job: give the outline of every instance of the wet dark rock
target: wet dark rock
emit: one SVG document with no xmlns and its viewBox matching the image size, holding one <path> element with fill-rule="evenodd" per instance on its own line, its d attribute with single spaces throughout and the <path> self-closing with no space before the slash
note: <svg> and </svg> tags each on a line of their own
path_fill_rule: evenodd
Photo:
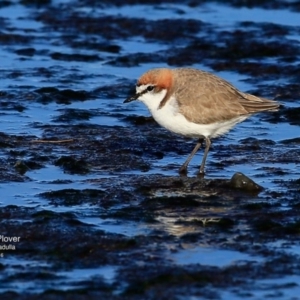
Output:
<svg viewBox="0 0 300 300">
<path fill-rule="evenodd" d="M 281 153 L 281 162 L 290 163 L 299 163 L 300 161 L 299 150 L 297 149 L 293 149 Z"/>
<path fill-rule="evenodd" d="M 47 5 L 51 4 L 52 0 L 45 0 L 41 1 L 37 0 L 20 0 L 20 3 L 24 5 L 34 5 L 38 7 Z"/>
<path fill-rule="evenodd" d="M 131 67 L 140 65 L 144 63 L 159 63 L 162 59 L 163 56 L 166 56 L 162 52 L 161 55 L 153 55 L 152 53 L 148 54 L 142 53 L 138 53 L 136 54 L 131 54 L 120 56 L 117 57 L 112 59 L 105 63 L 106 64 L 118 67 Z"/>
<path fill-rule="evenodd" d="M 52 120 L 55 122 L 70 122 L 77 121 L 88 120 L 97 114 L 92 112 L 92 111 L 76 109 L 66 109 L 62 110 L 58 110 L 64 112 L 57 117 Z"/>
<path fill-rule="evenodd" d="M 10 78 L 15 79 L 20 77 L 24 75 L 25 74 L 19 71 L 14 71 L 10 73 L 9 72 L 8 78 Z"/>
<path fill-rule="evenodd" d="M 291 182 L 296 185 L 300 186 L 300 179 L 295 179 L 297 180 L 292 180 Z"/>
<path fill-rule="evenodd" d="M 30 169 L 27 164 L 23 161 L 17 161 L 14 166 L 17 171 L 18 172 L 22 175 L 26 173 L 29 169 L 30 171 Z"/>
<path fill-rule="evenodd" d="M 238 281 L 240 285 L 246 279 L 230 278 L 226 274 L 230 271 L 226 268 L 221 271 L 217 268 L 198 265 L 194 267 L 192 266 L 179 267 L 175 266 L 162 266 L 159 268 L 149 268 L 146 271 L 146 267 L 137 267 L 136 272 L 145 274 L 143 279 L 138 278 L 133 270 L 127 270 L 122 275 L 128 277 L 129 285 L 125 290 L 123 296 L 129 297 L 135 295 L 143 295 L 145 299 L 150 299 L 150 290 L 152 295 L 154 291 L 155 297 L 159 297 L 166 299 L 175 291 L 179 291 L 178 287 L 183 285 L 187 287 L 183 292 L 181 289 L 181 295 L 188 296 L 192 290 L 199 296 L 205 299 L 215 299 L 219 298 L 217 291 L 213 292 L 207 290 L 203 287 L 211 285 L 215 287 L 222 287 L 221 281 L 222 282 L 227 285 Z M 249 272 L 253 272 L 253 268 L 249 267 Z"/>
<path fill-rule="evenodd" d="M 260 145 L 265 146 L 273 146 L 277 143 L 271 140 L 263 139 L 259 139 L 252 137 L 247 137 L 249 138 L 241 139 L 239 142 L 242 144 L 246 145 L 250 145 L 250 150 L 259 149 L 261 148 Z"/>
<path fill-rule="evenodd" d="M 187 39 L 193 34 L 197 33 L 201 28 L 202 22 L 197 20 L 187 19 L 182 19 L 180 23 L 175 20 L 169 19 L 152 21 L 139 18 L 128 18 L 121 16 L 98 16 L 97 18 L 87 17 L 83 17 L 73 12 L 72 15 L 72 22 L 68 17 L 60 19 L 56 18 L 57 13 L 54 10 L 51 14 L 41 13 L 37 20 L 45 22 L 49 27 L 54 25 L 61 30 L 68 30 L 69 32 L 76 33 L 76 39 L 78 33 L 91 34 L 99 34 L 99 30 L 101 30 L 101 36 L 109 40 L 137 36 L 142 36 L 149 40 L 162 40 L 171 42 L 178 39 L 182 40 Z M 59 53 L 55 53 L 57 56 L 62 55 Z M 101 28 L 98 27 L 101 22 Z M 180 36 L 177 32 L 181 32 Z"/>
<path fill-rule="evenodd" d="M 6 7 L 12 4 L 11 1 L 5 0 L 1 0 L 0 3 L 0 8 Z"/>
<path fill-rule="evenodd" d="M 41 87 L 43 88 L 36 89 L 35 92 L 43 94 L 43 93 L 47 94 L 54 93 L 58 93 L 59 91 L 60 90 L 54 87 Z"/>
<path fill-rule="evenodd" d="M 254 193 L 258 193 L 262 191 L 263 189 L 261 186 L 257 184 L 251 179 L 245 175 L 241 173 L 238 172 L 233 175 L 230 181 L 230 186 L 234 188 L 242 190 L 248 192 Z"/>
<path fill-rule="evenodd" d="M 92 42 L 88 41 L 90 40 L 84 40 L 84 41 L 77 42 L 79 41 L 73 41 L 71 45 L 73 49 L 74 48 L 78 48 L 81 49 L 83 48 L 88 49 L 105 52 L 112 53 L 120 53 L 121 49 L 122 49 L 119 45 L 111 44 L 106 41 L 101 44 L 102 43 Z"/>
<path fill-rule="evenodd" d="M 264 64 L 262 67 L 259 63 L 254 62 L 242 63 L 238 61 L 234 63 L 234 69 L 241 73 L 248 74 L 251 76 L 251 80 L 256 80 L 257 82 L 257 78 L 262 77 L 263 75 L 264 79 L 270 78 L 274 79 L 278 73 L 279 71 L 280 73 L 279 67 L 275 65 L 268 65 Z M 228 70 L 229 66 L 232 63 L 225 61 L 226 62 L 219 61 L 221 62 L 213 62 L 211 65 L 212 68 L 217 71 L 221 71 Z M 270 74 L 272 75 L 267 75 Z"/>
<path fill-rule="evenodd" d="M 261 219 L 263 220 L 257 220 L 254 224 L 255 227 L 259 232 L 266 233 L 277 236 L 295 235 L 299 235 L 300 233 L 300 221 L 298 220 L 297 220 L 293 222 L 288 222 L 284 224 L 279 223 L 277 220 L 272 219 L 272 214 L 269 219 L 265 217 Z"/>
<path fill-rule="evenodd" d="M 80 61 L 89 62 L 100 61 L 101 59 L 96 55 L 78 54 L 67 54 L 55 52 L 51 54 L 51 58 L 55 60 L 74 61 Z"/>
<path fill-rule="evenodd" d="M 16 53 L 19 55 L 24 56 L 30 56 L 30 57 L 34 55 L 36 51 L 34 48 L 25 48 L 17 50 L 16 49 Z"/>
<path fill-rule="evenodd" d="M 181 206 L 186 207 L 196 207 L 201 206 L 201 203 L 197 201 L 198 196 L 194 195 L 187 195 L 185 196 L 181 196 L 171 197 L 173 196 L 158 197 L 152 198 L 143 202 L 143 205 L 146 205 L 148 208 L 151 204 L 151 206 L 155 206 L 156 208 L 160 208 L 176 206 L 177 207 Z"/>
<path fill-rule="evenodd" d="M 280 141 L 280 143 L 288 145 L 296 145 L 300 144 L 300 138 L 295 138 L 291 139 L 288 139 Z"/>
<path fill-rule="evenodd" d="M 251 42 L 251 49 L 247 47 L 245 42 L 241 41 L 241 43 L 246 46 L 243 47 L 235 41 L 228 41 L 226 45 L 226 50 L 221 50 L 221 54 L 220 54 L 222 58 L 226 58 L 226 55 L 233 53 L 227 59 L 241 59 L 249 57 L 271 57 L 286 56 L 293 55 L 300 51 L 292 46 L 288 47 L 284 44 L 277 42 L 272 42 L 266 43 L 254 41 Z M 245 35 L 244 38 L 247 39 L 247 35 Z"/>
<path fill-rule="evenodd" d="M 89 99 L 90 99 L 90 94 L 86 91 L 82 90 L 78 90 L 66 89 L 64 90 L 62 90 L 57 93 L 54 94 L 58 101 L 62 102 L 65 100 L 76 100 L 83 101 Z"/>
<path fill-rule="evenodd" d="M 277 176 L 282 176 L 288 173 L 284 170 L 280 168 L 272 167 L 263 167 L 261 168 L 257 169 L 262 171 L 261 175 L 260 173 L 259 176 L 260 177 L 267 177 L 276 175 Z"/>
<path fill-rule="evenodd" d="M 275 96 L 276 100 L 296 100 L 300 98 L 300 88 L 298 84 L 294 83 L 289 83 L 291 84 L 281 85 L 277 85 L 274 87 L 271 88 L 275 91 L 273 93 Z"/>
<path fill-rule="evenodd" d="M 57 213 L 53 211 L 47 210 L 40 210 L 42 211 L 34 212 L 32 215 L 33 218 L 38 219 L 44 219 L 42 220 L 57 218 L 65 217 L 71 219 L 77 218 L 76 217 L 74 214 L 70 213 Z"/>
<path fill-rule="evenodd" d="M 26 108 L 25 106 L 15 102 L 9 101 L 1 101 L 0 106 L 1 110 L 5 111 L 9 111 L 11 110 L 15 111 L 22 112 L 25 110 L 26 110 Z"/>
<path fill-rule="evenodd" d="M 22 173 L 18 172 L 18 170 L 12 170 L 12 168 L 8 165 L 6 164 L 8 163 L 2 160 L 1 162 L 0 173 L 0 182 L 4 183 L 7 182 L 23 182 L 29 179 L 25 177 L 24 177 Z"/>
<path fill-rule="evenodd" d="M 291 222 L 285 225 L 285 233 L 288 234 L 299 235 L 300 233 L 300 220 L 296 220 L 295 222 Z"/>
<path fill-rule="evenodd" d="M 62 190 L 46 192 L 45 193 L 41 193 L 40 196 L 49 200 L 52 204 L 68 206 L 73 205 L 79 205 L 85 203 L 93 204 L 97 204 L 103 197 L 103 195 L 105 195 L 104 191 L 97 189 L 86 189 L 82 190 L 70 189 L 62 189 Z"/>
<path fill-rule="evenodd" d="M 141 116 L 127 116 L 126 118 L 125 116 L 125 121 L 129 121 L 129 122 L 134 124 L 135 125 L 144 125 L 150 123 L 155 123 L 155 121 L 152 116 L 147 117 Z"/>
<path fill-rule="evenodd" d="M 41 97 L 37 98 L 37 101 L 44 103 L 48 103 L 53 101 L 59 103 L 64 104 L 68 104 L 72 102 L 73 101 L 84 101 L 93 98 L 92 94 L 86 91 L 82 90 L 76 90 L 68 89 L 60 90 L 56 88 L 50 87 L 45 87 L 35 90 L 35 93 L 37 93 L 41 95 Z"/>
<path fill-rule="evenodd" d="M 88 164 L 85 160 L 81 159 L 77 159 L 73 157 L 69 156 L 63 156 L 59 158 L 55 163 L 56 166 L 60 166 L 65 170 L 63 171 L 68 172 L 72 174 L 85 174 L 89 172 L 89 168 Z"/>
<path fill-rule="evenodd" d="M 236 221 L 230 218 L 224 217 L 222 218 L 221 218 L 216 222 L 209 222 L 208 221 L 207 226 L 212 226 L 217 227 L 221 230 L 225 231 L 233 228 L 236 223 Z"/>
<path fill-rule="evenodd" d="M 28 44 L 31 40 L 31 38 L 28 34 L 27 36 L 15 34 L 10 34 L 0 33 L 0 44 Z"/>
<path fill-rule="evenodd" d="M 290 32 L 294 28 L 290 26 L 286 26 L 272 23 L 257 23 L 249 21 L 242 21 L 244 22 L 239 22 L 240 26 L 244 29 L 246 28 L 251 29 L 255 29 L 258 37 L 262 34 L 264 36 L 268 38 L 273 35 L 280 36 L 284 36 L 290 33 Z"/>
<path fill-rule="evenodd" d="M 109 211 L 100 215 L 104 220 L 107 219 L 113 219 L 130 221 L 143 222 L 147 224 L 152 224 L 157 222 L 155 218 L 155 213 L 153 213 L 153 211 L 142 208 L 132 206 L 130 207 L 126 207 L 119 209 L 112 209 Z"/>
<path fill-rule="evenodd" d="M 295 125 L 300 125 L 300 107 L 297 107 L 293 108 L 286 108 L 282 113 L 283 116 L 290 124 Z"/>
<path fill-rule="evenodd" d="M 94 96 L 95 95 L 102 98 L 109 99 L 124 98 L 124 100 L 130 95 L 132 95 L 135 91 L 134 87 L 135 83 L 131 80 L 126 81 L 122 80 L 121 82 L 114 83 L 97 88 L 92 92 Z M 128 92 L 131 88 L 132 92 L 133 93 L 128 93 Z"/>
<path fill-rule="evenodd" d="M 9 135 L 7 135 L 4 133 L 0 132 L 0 148 L 9 148 L 13 147 L 13 145 L 10 141 Z"/>
<path fill-rule="evenodd" d="M 271 204 L 267 202 L 257 202 L 255 203 L 248 203 L 244 205 L 243 206 L 244 209 L 251 211 L 258 211 L 266 209 L 268 209 L 274 206 L 274 205 Z"/>
<path fill-rule="evenodd" d="M 265 220 L 260 220 L 255 223 L 254 225 L 255 227 L 258 232 L 262 232 L 273 231 L 273 232 L 278 231 L 282 229 L 282 225 L 276 222 L 269 219 L 263 219 Z"/>
<path fill-rule="evenodd" d="M 238 7 L 249 7 L 247 8 L 261 7 L 267 9 L 289 9 L 287 8 L 293 9 L 297 11 L 299 10 L 299 4 L 296 0 L 295 4 L 294 2 L 288 2 L 277 0 L 274 1 L 270 0 L 265 0 L 261 1 L 257 0 L 249 0 L 243 1 L 233 0 L 235 1 L 229 0 L 224 1 L 220 0 L 215 1 L 223 4 L 227 3 L 225 4 L 232 5 Z"/>
<path fill-rule="evenodd" d="M 16 162 L 14 166 L 16 170 L 22 174 L 23 174 L 27 171 L 31 170 L 35 170 L 40 169 L 44 167 L 44 164 L 39 162 L 34 158 L 30 158 L 32 159 L 22 160 L 21 162 L 20 160 Z M 41 161 L 43 162 L 47 161 L 46 157 L 44 160 L 42 157 Z"/>
</svg>

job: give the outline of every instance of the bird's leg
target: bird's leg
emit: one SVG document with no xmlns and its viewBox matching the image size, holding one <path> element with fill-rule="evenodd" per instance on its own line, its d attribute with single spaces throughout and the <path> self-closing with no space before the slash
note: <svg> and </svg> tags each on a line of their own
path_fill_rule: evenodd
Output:
<svg viewBox="0 0 300 300">
<path fill-rule="evenodd" d="M 209 137 L 205 137 L 205 143 L 206 145 L 204 154 L 200 168 L 199 173 L 200 175 L 204 174 L 204 169 L 207 156 L 211 145 L 211 141 L 210 141 Z"/>
<path fill-rule="evenodd" d="M 193 157 L 197 151 L 198 151 L 202 144 L 203 140 L 204 139 L 199 139 L 195 147 L 182 166 L 180 167 L 179 172 L 181 174 L 186 174 L 187 172 L 187 167 Z"/>
</svg>

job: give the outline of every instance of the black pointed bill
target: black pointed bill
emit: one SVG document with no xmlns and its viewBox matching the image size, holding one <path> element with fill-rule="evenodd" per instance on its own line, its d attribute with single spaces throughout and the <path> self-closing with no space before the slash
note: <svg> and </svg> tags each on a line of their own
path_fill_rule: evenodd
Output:
<svg viewBox="0 0 300 300">
<path fill-rule="evenodd" d="M 139 93 L 135 94 L 135 95 L 130 97 L 126 99 L 123 103 L 128 103 L 136 100 L 140 97 L 141 93 Z"/>
</svg>

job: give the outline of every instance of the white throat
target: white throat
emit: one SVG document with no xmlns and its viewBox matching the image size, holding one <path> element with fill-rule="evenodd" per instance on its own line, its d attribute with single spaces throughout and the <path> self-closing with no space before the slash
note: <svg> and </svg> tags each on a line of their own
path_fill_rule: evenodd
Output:
<svg viewBox="0 0 300 300">
<path fill-rule="evenodd" d="M 166 89 L 162 89 L 160 92 L 150 91 L 147 92 L 141 95 L 138 99 L 146 105 L 150 111 L 153 116 L 155 113 L 159 108 L 159 106 L 161 102 L 164 98 L 167 92 L 167 90 Z M 146 84 L 148 85 L 141 85 L 136 87 L 136 92 L 139 93 L 143 92 L 149 86 L 151 86 L 151 84 Z"/>
</svg>

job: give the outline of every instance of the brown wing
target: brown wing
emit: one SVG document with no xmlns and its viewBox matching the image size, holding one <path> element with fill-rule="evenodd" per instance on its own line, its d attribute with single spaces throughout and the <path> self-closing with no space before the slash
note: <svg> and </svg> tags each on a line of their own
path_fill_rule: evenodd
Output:
<svg viewBox="0 0 300 300">
<path fill-rule="evenodd" d="M 261 98 L 240 92 L 236 88 L 226 81 L 210 73 L 194 69 L 174 69 L 176 90 L 175 91 L 177 100 L 179 104 L 179 111 L 184 114 L 189 121 L 200 124 L 208 124 L 216 122 L 225 121 L 240 116 L 250 114 L 255 112 L 273 109 L 279 107 L 277 102 Z M 178 80 L 180 76 L 180 81 Z"/>
</svg>

